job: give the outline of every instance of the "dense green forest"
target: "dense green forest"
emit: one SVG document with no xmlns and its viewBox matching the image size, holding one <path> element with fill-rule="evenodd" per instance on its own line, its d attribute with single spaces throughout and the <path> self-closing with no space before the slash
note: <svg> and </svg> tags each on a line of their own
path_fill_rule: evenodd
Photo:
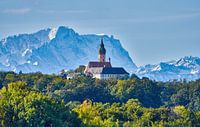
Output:
<svg viewBox="0 0 200 127">
<path fill-rule="evenodd" d="M 38 73 L 25 74 L 21 73 L 17 74 L 13 72 L 0 72 L 0 126 L 5 127 L 41 127 L 98 127 L 135 127 L 139 126 L 168 127 L 196 127 L 200 126 L 200 80 L 193 81 L 189 82 L 185 81 L 157 82 L 144 78 L 141 79 L 134 75 L 129 78 L 122 80 L 111 79 L 107 80 L 100 80 L 89 77 L 82 74 L 78 75 L 74 78 L 69 80 L 57 75 L 49 75 Z"/>
</svg>

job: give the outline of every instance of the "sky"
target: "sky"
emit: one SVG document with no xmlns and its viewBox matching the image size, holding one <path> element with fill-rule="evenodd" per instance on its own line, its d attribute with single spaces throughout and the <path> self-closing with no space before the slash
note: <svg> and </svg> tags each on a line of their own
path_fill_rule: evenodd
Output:
<svg viewBox="0 0 200 127">
<path fill-rule="evenodd" d="M 120 40 L 122 45 L 129 53 L 134 63 L 138 66 L 149 64 L 155 64 L 164 61 L 176 60 L 185 56 L 196 56 L 200 57 L 200 0 L 0 0 L 0 40 L 10 35 L 14 35 L 22 33 L 32 33 L 45 28 L 51 28 L 61 26 L 67 26 L 74 29 L 77 32 L 81 34 L 101 34 L 114 35 L 114 37 Z"/>
</svg>

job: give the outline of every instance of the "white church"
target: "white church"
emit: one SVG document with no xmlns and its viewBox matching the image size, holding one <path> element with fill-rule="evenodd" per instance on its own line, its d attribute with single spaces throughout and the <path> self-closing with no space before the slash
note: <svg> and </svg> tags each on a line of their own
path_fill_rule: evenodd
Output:
<svg viewBox="0 0 200 127">
<path fill-rule="evenodd" d="M 106 50 L 104 46 L 103 39 L 101 39 L 101 42 L 100 47 L 98 51 L 98 61 L 90 61 L 86 67 L 84 73 L 87 75 L 89 75 L 95 78 L 102 79 L 116 78 L 118 79 L 122 78 L 130 76 L 129 75 L 129 74 L 124 68 L 120 67 L 112 67 L 110 57 L 108 61 L 106 61 Z"/>
</svg>

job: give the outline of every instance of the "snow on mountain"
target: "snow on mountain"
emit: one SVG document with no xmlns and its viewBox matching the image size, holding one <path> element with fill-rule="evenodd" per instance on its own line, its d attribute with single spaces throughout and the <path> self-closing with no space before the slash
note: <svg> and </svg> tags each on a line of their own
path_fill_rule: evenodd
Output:
<svg viewBox="0 0 200 127">
<path fill-rule="evenodd" d="M 80 35 L 72 29 L 62 26 L 57 28 L 41 30 L 35 33 L 31 34 L 21 34 L 16 36 L 11 36 L 0 41 L 0 69 L 6 71 L 12 70 L 18 72 L 21 70 L 24 72 L 33 72 L 40 71 L 44 73 L 57 73 L 64 68 L 68 70 L 77 68 L 80 65 L 86 65 L 89 61 L 98 59 L 97 54 L 98 56 L 98 48 L 102 37 L 104 40 L 105 47 L 107 51 L 107 61 L 110 56 L 113 67 L 114 66 L 121 66 L 126 68 L 128 72 L 130 70 L 134 70 L 137 68 L 130 57 L 128 53 L 121 45 L 119 40 L 113 38 L 113 36 L 110 37 L 106 35 Z"/>
<path fill-rule="evenodd" d="M 49 35 L 48 35 L 50 40 L 54 39 L 56 37 L 57 29 L 58 28 L 52 28 L 50 32 L 49 31 Z"/>
<path fill-rule="evenodd" d="M 31 49 L 27 49 L 22 53 L 22 57 L 26 56 L 28 53 L 28 52 L 32 53 L 32 50 Z"/>
<path fill-rule="evenodd" d="M 189 56 L 190 57 L 186 57 L 179 59 L 181 60 L 167 62 L 163 62 L 156 65 L 147 65 L 143 67 L 139 67 L 136 73 L 139 77 L 147 77 L 154 80 L 161 81 L 167 81 L 176 79 L 181 80 L 181 79 L 185 79 L 189 81 L 191 80 L 195 80 L 199 78 L 200 78 L 200 59 L 199 57 L 195 57 Z"/>
</svg>

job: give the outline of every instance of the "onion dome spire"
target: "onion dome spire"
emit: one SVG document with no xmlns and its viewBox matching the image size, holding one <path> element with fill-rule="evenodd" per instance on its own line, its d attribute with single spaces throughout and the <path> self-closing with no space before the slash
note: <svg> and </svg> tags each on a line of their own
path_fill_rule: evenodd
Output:
<svg viewBox="0 0 200 127">
<path fill-rule="evenodd" d="M 104 46 L 103 39 L 102 37 L 100 46 L 99 50 L 99 54 L 104 54 L 105 55 L 106 54 L 106 50 Z"/>
</svg>

